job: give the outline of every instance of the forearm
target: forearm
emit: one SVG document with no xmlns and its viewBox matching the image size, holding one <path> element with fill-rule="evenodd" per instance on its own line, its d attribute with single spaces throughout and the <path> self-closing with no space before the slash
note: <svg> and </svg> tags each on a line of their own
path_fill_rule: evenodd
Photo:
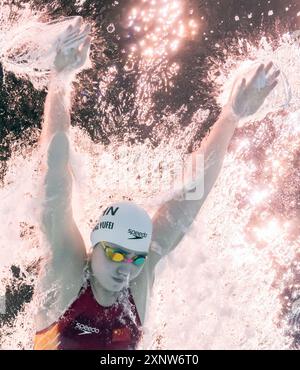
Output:
<svg viewBox="0 0 300 370">
<path fill-rule="evenodd" d="M 44 112 L 44 121 L 42 127 L 41 140 L 42 144 L 48 144 L 51 138 L 55 133 L 59 132 L 63 132 L 68 133 L 70 125 L 70 99 L 71 91 L 70 84 L 67 79 L 63 74 L 60 75 L 54 72 L 53 72 L 50 80 L 47 97 L 46 98 Z"/>
<path fill-rule="evenodd" d="M 203 189 L 202 196 L 203 202 L 211 190 L 219 175 L 228 147 L 233 135 L 238 122 L 238 118 L 229 107 L 224 107 L 219 118 L 212 128 L 208 136 L 203 141 L 200 148 L 192 154 L 194 164 L 195 164 L 197 156 L 203 158 L 203 169 L 198 174 L 195 170 L 196 166 L 193 167 L 193 178 L 197 181 L 200 176 L 203 183 Z"/>
</svg>

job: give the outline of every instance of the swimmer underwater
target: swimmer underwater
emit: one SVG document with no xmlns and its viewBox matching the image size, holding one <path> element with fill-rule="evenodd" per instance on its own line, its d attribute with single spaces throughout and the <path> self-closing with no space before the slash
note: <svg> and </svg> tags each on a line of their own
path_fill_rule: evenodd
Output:
<svg viewBox="0 0 300 370">
<path fill-rule="evenodd" d="M 201 153 L 204 157 L 204 190 L 202 198 L 197 200 L 172 199 L 164 203 L 155 214 L 152 220 L 142 208 L 132 202 L 121 202 L 108 205 L 91 234 L 92 253 L 88 255 L 80 232 L 74 220 L 72 209 L 72 173 L 69 155 L 70 144 L 69 139 L 71 98 L 70 93 L 72 81 L 88 59 L 91 40 L 89 25 L 84 25 L 81 17 L 64 32 L 60 37 L 45 104 L 45 111 L 40 143 L 41 152 L 45 154 L 43 178 L 43 202 L 41 222 L 41 229 L 50 247 L 50 258 L 47 259 L 45 268 L 39 279 L 39 291 L 48 292 L 36 316 L 36 332 L 33 349 L 136 349 L 142 335 L 142 327 L 145 320 L 148 294 L 153 286 L 155 269 L 156 264 L 176 247 L 197 215 L 201 207 L 219 175 L 228 146 L 240 119 L 255 113 L 262 105 L 265 99 L 278 83 L 279 70 L 274 70 L 272 62 L 267 65 L 260 65 L 249 79 L 243 78 L 233 89 L 228 102 L 223 108 L 220 116 L 208 135 L 203 141 L 199 150 L 194 152 L 192 156 Z M 213 159 L 208 166 L 208 158 Z"/>
</svg>

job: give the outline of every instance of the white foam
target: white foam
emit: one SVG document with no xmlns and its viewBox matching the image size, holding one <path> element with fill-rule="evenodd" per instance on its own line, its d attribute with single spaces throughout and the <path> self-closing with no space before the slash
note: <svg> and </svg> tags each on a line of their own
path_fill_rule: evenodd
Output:
<svg viewBox="0 0 300 370">
<path fill-rule="evenodd" d="M 155 349 L 243 349 L 271 349 L 286 348 L 289 343 L 276 323 L 276 317 L 281 308 L 278 297 L 280 290 L 273 287 L 276 271 L 273 266 L 271 256 L 279 260 L 285 267 L 292 261 L 299 238 L 292 244 L 287 236 L 267 244 L 265 248 L 257 249 L 253 240 L 246 239 L 246 231 L 251 215 L 261 203 L 254 202 L 240 208 L 236 196 L 245 197 L 254 190 L 246 181 L 256 168 L 253 162 L 243 158 L 242 154 L 251 150 L 251 145 L 241 145 L 242 135 L 233 142 L 231 152 L 226 158 L 223 169 L 215 186 L 191 229 L 177 248 L 158 266 L 154 289 L 149 307 L 149 317 L 145 325 L 145 336 L 140 348 Z M 164 136 L 164 122 L 156 129 L 162 143 L 154 150 L 148 143 L 129 145 L 113 139 L 109 148 L 94 144 L 83 131 L 77 128 L 70 131 L 74 149 L 72 160 L 75 175 L 74 202 L 75 217 L 88 248 L 90 230 L 98 217 L 101 205 L 124 196 L 144 205 L 152 216 L 160 204 L 170 196 L 167 173 L 172 163 L 182 156 L 198 125 L 208 113 L 200 111 L 196 119 L 183 131 L 176 120 L 176 115 L 166 115 L 174 124 L 174 137 Z M 36 261 L 45 251 L 38 229 L 38 213 L 40 181 L 39 156 L 36 148 L 21 149 L 16 143 L 0 193 L 1 205 L 0 274 L 1 282 L 8 283 L 10 277 L 9 268 L 13 263 L 25 269 L 32 261 Z M 289 82 L 293 98 L 288 116 L 274 116 L 274 124 L 277 128 L 275 142 L 265 147 L 271 151 L 271 159 L 276 157 L 276 149 L 283 148 L 290 154 L 298 148 L 299 133 L 297 129 L 300 92 L 298 75 L 299 46 L 287 37 L 274 52 L 265 39 L 258 50 L 249 45 L 261 61 L 273 58 L 287 76 L 294 76 Z M 13 327 L 4 326 L 1 330 L 1 348 L 31 348 L 34 330 L 33 318 L 39 300 L 35 296 L 15 321 Z M 141 188 L 136 176 L 138 170 L 143 181 L 156 175 L 157 162 L 162 158 L 167 165 L 161 176 L 163 188 L 155 189 L 149 184 Z M 224 67 L 219 83 L 223 84 L 229 74 L 237 68 L 233 55 Z M 278 99 L 285 97 L 285 93 L 279 96 L 273 95 L 267 103 L 268 111 L 264 110 L 263 118 L 267 112 L 278 113 Z M 116 189 L 118 175 L 131 181 L 128 186 L 121 182 Z M 137 164 L 128 168 L 128 162 Z M 283 177 L 287 169 L 283 166 Z M 262 135 L 266 128 L 262 125 Z M 115 171 L 117 165 L 120 172 Z"/>
</svg>

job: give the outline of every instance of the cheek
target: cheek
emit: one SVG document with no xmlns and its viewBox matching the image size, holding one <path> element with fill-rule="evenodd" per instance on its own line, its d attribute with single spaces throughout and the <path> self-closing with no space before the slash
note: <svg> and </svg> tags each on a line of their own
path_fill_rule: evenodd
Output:
<svg viewBox="0 0 300 370">
<path fill-rule="evenodd" d="M 102 251 L 100 250 L 94 250 L 92 256 L 91 261 L 92 269 L 93 273 L 97 279 L 101 282 L 102 281 L 113 272 L 114 268 L 113 264 L 108 261 L 106 257 Z"/>
<path fill-rule="evenodd" d="M 140 267 L 134 267 L 132 271 L 131 272 L 131 276 L 130 280 L 132 280 L 136 278 L 141 272 L 142 271 L 144 266 Z"/>
</svg>

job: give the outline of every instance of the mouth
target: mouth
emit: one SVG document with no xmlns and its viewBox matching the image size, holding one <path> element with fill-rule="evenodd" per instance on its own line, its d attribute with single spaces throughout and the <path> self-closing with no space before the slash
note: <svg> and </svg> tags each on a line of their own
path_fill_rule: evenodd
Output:
<svg viewBox="0 0 300 370">
<path fill-rule="evenodd" d="M 117 282 L 119 283 L 123 283 L 125 281 L 123 279 L 115 278 L 113 275 L 112 279 Z"/>
</svg>

